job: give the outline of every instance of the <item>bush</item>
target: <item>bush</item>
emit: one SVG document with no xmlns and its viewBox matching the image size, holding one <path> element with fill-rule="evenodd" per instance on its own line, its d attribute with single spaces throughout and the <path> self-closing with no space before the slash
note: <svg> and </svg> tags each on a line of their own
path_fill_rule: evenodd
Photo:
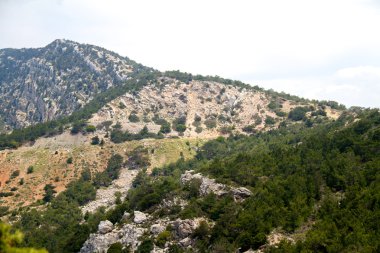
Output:
<svg viewBox="0 0 380 253">
<path fill-rule="evenodd" d="M 255 126 L 251 125 L 250 125 L 243 127 L 242 130 L 247 133 L 254 133 L 255 131 Z"/>
<path fill-rule="evenodd" d="M 96 127 L 92 125 L 87 125 L 86 128 L 86 132 L 91 133 L 96 131 Z"/>
<path fill-rule="evenodd" d="M 215 119 L 206 119 L 204 123 L 208 129 L 211 129 L 216 127 L 217 123 Z"/>
<path fill-rule="evenodd" d="M 66 161 L 67 164 L 72 164 L 73 162 L 73 158 L 71 157 L 69 157 Z"/>
<path fill-rule="evenodd" d="M 98 145 L 100 142 L 100 140 L 98 136 L 96 136 L 92 138 L 91 141 L 91 145 Z"/>
<path fill-rule="evenodd" d="M 302 120 L 305 117 L 306 113 L 310 110 L 306 107 L 295 107 L 294 109 L 289 112 L 288 118 L 294 121 L 298 121 Z"/>
<path fill-rule="evenodd" d="M 171 233 L 168 231 L 166 230 L 164 231 L 159 234 L 158 235 L 156 239 L 156 245 L 162 248 L 164 247 L 166 242 L 169 240 L 170 240 Z"/>
<path fill-rule="evenodd" d="M 269 116 L 267 116 L 265 120 L 265 124 L 267 125 L 271 125 L 275 124 L 275 119 L 273 117 Z"/>
<path fill-rule="evenodd" d="M 10 177 L 10 179 L 13 179 L 19 176 L 20 172 L 19 170 L 14 170 L 16 171 L 13 171 Z"/>
<path fill-rule="evenodd" d="M 168 122 L 166 122 L 162 124 L 159 132 L 164 134 L 172 132 L 171 131 L 171 124 Z"/>
<path fill-rule="evenodd" d="M 143 241 L 139 246 L 136 252 L 139 253 L 149 253 L 153 250 L 154 246 L 152 239 L 147 239 Z"/>
<path fill-rule="evenodd" d="M 129 121 L 134 123 L 139 122 L 140 122 L 140 119 L 139 118 L 136 114 L 132 113 L 131 113 L 129 117 L 128 116 Z"/>
<path fill-rule="evenodd" d="M 27 174 L 30 174 L 34 172 L 34 167 L 33 166 L 29 166 L 27 169 Z"/>
<path fill-rule="evenodd" d="M 186 126 L 182 124 L 178 124 L 178 126 L 177 124 L 175 130 L 178 132 L 182 133 L 186 131 Z"/>
<path fill-rule="evenodd" d="M 55 192 L 56 194 L 55 187 L 53 185 L 49 184 L 46 184 L 44 188 L 45 194 L 43 198 L 43 201 L 45 202 L 49 202 L 53 199 Z"/>
<path fill-rule="evenodd" d="M 187 117 L 183 116 L 181 117 L 180 117 L 174 120 L 172 126 L 175 131 L 182 133 L 186 130 L 186 118 Z"/>
</svg>

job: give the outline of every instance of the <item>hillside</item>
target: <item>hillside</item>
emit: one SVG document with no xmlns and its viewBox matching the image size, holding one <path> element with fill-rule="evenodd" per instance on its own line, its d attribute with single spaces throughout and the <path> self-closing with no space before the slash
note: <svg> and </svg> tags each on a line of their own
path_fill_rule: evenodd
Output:
<svg viewBox="0 0 380 253">
<path fill-rule="evenodd" d="M 69 115 L 93 99 L 95 95 L 112 87 L 120 85 L 134 73 L 145 68 L 128 59 L 99 47 L 82 44 L 66 40 L 56 40 L 43 48 L 31 49 L 0 49 L 0 114 L 4 129 L 18 128 L 41 122 L 49 121 L 63 115 Z"/>
<path fill-rule="evenodd" d="M 177 71 L 159 72 L 99 47 L 63 40 L 57 40 L 42 49 L 1 49 L 0 54 L 0 110 L 4 128 L 0 138 L 0 218 L 25 233 L 23 247 L 45 248 L 50 252 L 325 252 L 379 252 L 379 180 L 380 114 L 378 109 L 347 108 L 332 101 L 312 101 L 218 77 L 193 75 Z"/>
</svg>

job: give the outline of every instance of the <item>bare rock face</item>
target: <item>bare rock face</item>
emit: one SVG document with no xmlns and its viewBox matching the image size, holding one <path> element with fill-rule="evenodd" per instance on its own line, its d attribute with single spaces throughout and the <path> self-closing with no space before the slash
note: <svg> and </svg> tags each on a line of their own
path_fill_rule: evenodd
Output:
<svg viewBox="0 0 380 253">
<path fill-rule="evenodd" d="M 162 224 L 153 224 L 150 228 L 150 230 L 152 234 L 157 235 L 165 230 L 167 228 Z"/>
<path fill-rule="evenodd" d="M 235 201 L 241 201 L 245 199 L 246 198 L 250 197 L 252 194 L 252 192 L 248 189 L 244 187 L 240 187 L 238 188 L 234 188 L 230 191 L 233 193 Z"/>
<path fill-rule="evenodd" d="M 244 187 L 240 187 L 236 188 L 225 185 L 220 183 L 215 183 L 215 179 L 211 179 L 202 175 L 201 173 L 194 173 L 194 171 L 187 171 L 181 175 L 181 183 L 186 184 L 193 180 L 198 180 L 201 182 L 200 186 L 199 191 L 202 196 L 206 195 L 210 193 L 214 193 L 215 195 L 220 196 L 224 195 L 228 193 L 232 193 L 234 197 L 235 201 L 242 201 L 246 198 L 251 196 L 252 192 L 248 189 Z"/>
<path fill-rule="evenodd" d="M 200 219 L 186 219 L 184 220 L 178 219 L 172 223 L 172 226 L 176 237 L 182 239 L 187 237 L 190 236 L 199 225 L 200 221 Z"/>
<path fill-rule="evenodd" d="M 107 221 L 101 221 L 98 226 L 98 232 L 101 234 L 105 234 L 112 231 L 113 229 L 113 225 L 110 221 L 106 220 Z"/>
<path fill-rule="evenodd" d="M 148 218 L 147 214 L 144 213 L 139 211 L 134 211 L 134 220 L 133 218 L 134 223 L 139 224 L 144 223 Z"/>
<path fill-rule="evenodd" d="M 66 40 L 56 40 L 43 48 L 27 49 L 0 49 L 0 117 L 4 119 L 5 123 L 12 128 L 24 127 L 29 125 L 54 119 L 62 115 L 68 115 L 92 100 L 95 95 L 106 90 L 111 87 L 120 85 L 134 72 L 136 64 L 126 58 L 99 47 L 82 44 Z"/>
<path fill-rule="evenodd" d="M 123 245 L 127 245 L 131 246 L 132 250 L 136 249 L 140 243 L 139 238 L 145 233 L 146 229 L 137 226 L 133 224 L 127 224 L 119 229 L 115 228 L 109 232 L 103 233 L 97 232 L 99 233 L 91 234 L 90 236 L 84 244 L 79 253 L 101 253 L 106 252 L 109 247 L 114 243 L 119 242 L 123 244 Z"/>
</svg>

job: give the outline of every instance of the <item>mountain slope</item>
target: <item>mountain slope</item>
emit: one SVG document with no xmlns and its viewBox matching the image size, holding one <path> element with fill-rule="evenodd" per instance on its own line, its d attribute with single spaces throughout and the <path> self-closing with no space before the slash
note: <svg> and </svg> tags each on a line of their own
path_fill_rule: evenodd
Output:
<svg viewBox="0 0 380 253">
<path fill-rule="evenodd" d="M 133 73 L 145 68 L 126 58 L 96 46 L 87 45 L 65 40 L 57 40 L 43 48 L 31 49 L 0 49 L 0 110 L 1 118 L 8 128 L 18 128 L 41 122 L 45 122 L 56 118 L 62 115 L 68 115 L 90 101 L 95 95 L 112 87 L 120 85 Z"/>
</svg>

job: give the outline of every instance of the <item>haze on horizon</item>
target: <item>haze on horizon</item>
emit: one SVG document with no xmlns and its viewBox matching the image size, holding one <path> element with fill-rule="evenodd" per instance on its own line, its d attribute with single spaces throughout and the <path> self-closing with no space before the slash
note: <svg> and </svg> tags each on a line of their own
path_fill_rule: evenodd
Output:
<svg viewBox="0 0 380 253">
<path fill-rule="evenodd" d="M 98 45 L 128 57 L 138 62 L 162 71 L 177 69 L 195 74 L 214 75 L 240 80 L 248 83 L 313 99 L 335 100 L 348 106 L 380 107 L 380 35 L 377 28 L 380 23 L 380 2 L 375 0 L 276 0 L 258 1 L 242 0 L 238 1 L 214 0 L 206 1 L 144 0 L 140 1 L 118 0 L 103 1 L 99 0 L 0 0 L 0 48 L 42 47 L 56 39 L 63 38 L 83 43 Z"/>
</svg>

